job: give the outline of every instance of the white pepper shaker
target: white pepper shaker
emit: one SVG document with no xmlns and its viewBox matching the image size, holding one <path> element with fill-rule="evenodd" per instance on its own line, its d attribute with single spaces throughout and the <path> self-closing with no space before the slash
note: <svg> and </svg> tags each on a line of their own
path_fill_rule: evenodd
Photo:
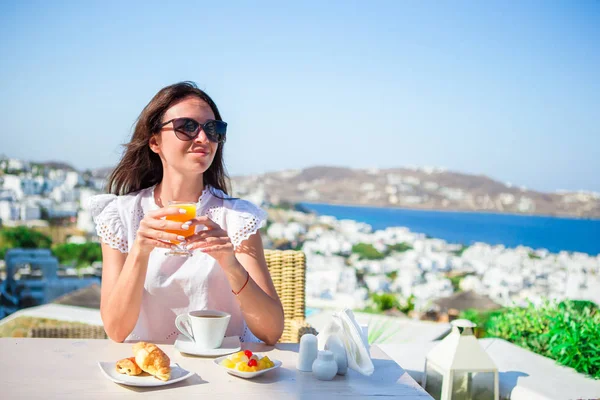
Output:
<svg viewBox="0 0 600 400">
<path fill-rule="evenodd" d="M 327 350 L 319 351 L 317 359 L 314 362 L 312 368 L 313 373 L 317 379 L 327 381 L 332 380 L 338 372 L 338 367 L 332 352 Z"/>
<path fill-rule="evenodd" d="M 300 340 L 299 353 L 296 368 L 301 371 L 308 372 L 312 372 L 312 366 L 318 355 L 318 340 L 316 336 L 312 334 L 303 334 Z"/>
</svg>

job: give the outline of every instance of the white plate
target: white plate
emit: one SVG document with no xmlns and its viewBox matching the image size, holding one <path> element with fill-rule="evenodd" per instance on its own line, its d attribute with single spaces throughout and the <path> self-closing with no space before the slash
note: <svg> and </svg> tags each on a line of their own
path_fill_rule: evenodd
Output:
<svg viewBox="0 0 600 400">
<path fill-rule="evenodd" d="M 181 368 L 178 364 L 174 363 L 170 364 L 171 370 L 170 379 L 167 381 L 163 381 L 151 375 L 142 372 L 142 375 L 134 376 L 130 376 L 125 374 L 121 374 L 116 371 L 116 362 L 100 362 L 99 360 L 98 364 L 105 376 L 114 382 L 125 385 L 143 387 L 152 387 L 168 385 L 186 379 L 194 374 L 194 373 Z"/>
<path fill-rule="evenodd" d="M 238 336 L 233 336 L 225 337 L 220 348 L 212 349 L 204 349 L 198 348 L 196 344 L 184 335 L 180 334 L 177 338 L 173 346 L 182 353 L 207 357 L 217 357 L 233 353 L 241 350 L 241 344 Z"/>
<path fill-rule="evenodd" d="M 274 366 L 270 368 L 254 372 L 247 372 L 239 371 L 235 369 L 231 369 L 224 366 L 220 364 L 223 360 L 227 358 L 227 356 L 223 356 L 216 359 L 214 361 L 215 364 L 224 369 L 231 374 L 242 378 L 249 379 L 256 377 L 270 371 L 280 367 L 282 364 L 282 362 L 277 360 L 271 359 L 274 364 Z"/>
</svg>

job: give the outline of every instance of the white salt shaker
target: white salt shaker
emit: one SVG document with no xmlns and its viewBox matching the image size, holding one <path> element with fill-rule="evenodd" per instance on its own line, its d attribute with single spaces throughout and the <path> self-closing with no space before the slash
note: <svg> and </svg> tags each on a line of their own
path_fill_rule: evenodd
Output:
<svg viewBox="0 0 600 400">
<path fill-rule="evenodd" d="M 301 336 L 299 348 L 299 353 L 296 368 L 301 371 L 308 372 L 312 371 L 312 367 L 314 362 L 317 358 L 318 354 L 318 340 L 316 336 L 312 334 L 305 334 Z"/>
<path fill-rule="evenodd" d="M 332 352 L 327 350 L 319 351 L 317 359 L 314 362 L 312 368 L 313 373 L 317 379 L 327 381 L 332 380 L 335 376 L 338 371 L 338 368 Z"/>
<path fill-rule="evenodd" d="M 332 352 L 338 368 L 336 373 L 339 375 L 345 375 L 347 371 L 348 367 L 347 353 L 344 345 L 342 341 L 338 335 L 334 334 L 327 339 L 325 346 L 325 350 L 328 350 Z"/>
</svg>

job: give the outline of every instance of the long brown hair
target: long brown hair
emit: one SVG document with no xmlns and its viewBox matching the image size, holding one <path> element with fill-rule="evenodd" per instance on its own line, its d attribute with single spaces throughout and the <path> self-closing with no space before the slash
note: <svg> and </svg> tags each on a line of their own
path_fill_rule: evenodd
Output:
<svg viewBox="0 0 600 400">
<path fill-rule="evenodd" d="M 222 120 L 219 110 L 213 100 L 193 82 L 185 81 L 168 86 L 160 90 L 144 108 L 138 118 L 130 141 L 125 146 L 123 157 L 108 178 L 107 187 L 109 193 L 120 195 L 132 193 L 159 183 L 163 177 L 163 170 L 160 158 L 157 154 L 151 151 L 149 144 L 150 138 L 161 131 L 160 125 L 165 112 L 176 102 L 190 96 L 197 97 L 207 103 L 213 112 L 216 120 Z M 228 195 L 229 179 L 224 165 L 223 154 L 224 143 L 220 143 L 210 166 L 203 174 L 204 186 L 209 185 L 213 188 L 221 190 Z"/>
</svg>

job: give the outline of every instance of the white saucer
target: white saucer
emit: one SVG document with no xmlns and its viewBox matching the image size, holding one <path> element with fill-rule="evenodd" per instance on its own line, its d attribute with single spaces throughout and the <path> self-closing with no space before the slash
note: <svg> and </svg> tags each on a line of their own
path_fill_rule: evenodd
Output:
<svg viewBox="0 0 600 400">
<path fill-rule="evenodd" d="M 197 347 L 196 343 L 192 341 L 184 335 L 179 334 L 173 346 L 182 353 L 206 357 L 217 357 L 233 353 L 241 350 L 241 344 L 238 336 L 233 336 L 225 337 L 220 348 L 212 349 L 202 349 Z"/>
<path fill-rule="evenodd" d="M 170 377 L 168 381 L 162 381 L 147 373 L 143 373 L 137 376 L 131 376 L 116 372 L 116 361 L 103 362 L 99 361 L 98 364 L 100 368 L 106 377 L 116 383 L 132 386 L 145 387 L 153 387 L 167 385 L 187 379 L 195 373 L 182 369 L 178 364 L 174 363 L 170 365 L 171 369 Z"/>
</svg>

